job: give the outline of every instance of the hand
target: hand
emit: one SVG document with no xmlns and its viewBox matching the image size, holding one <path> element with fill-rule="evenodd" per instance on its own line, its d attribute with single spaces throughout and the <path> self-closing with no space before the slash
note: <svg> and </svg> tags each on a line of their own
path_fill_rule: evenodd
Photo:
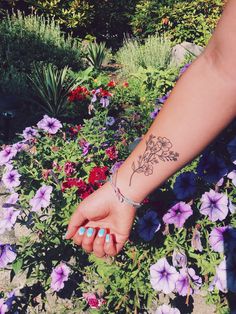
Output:
<svg viewBox="0 0 236 314">
<path fill-rule="evenodd" d="M 81 245 L 86 252 L 89 253 L 93 251 L 97 257 L 104 257 L 105 255 L 114 256 L 118 254 L 122 249 L 129 236 L 135 216 L 136 210 L 134 207 L 125 203 L 121 203 L 118 199 L 110 183 L 108 182 L 94 192 L 84 200 L 80 204 L 72 215 L 68 226 L 68 230 L 65 237 L 67 239 L 73 238 L 74 243 Z M 90 238 L 87 234 L 87 229 L 82 236 L 78 232 L 81 226 L 85 228 L 93 228 L 93 232 Z M 106 229 L 104 235 L 100 237 L 97 235 L 100 228 Z M 110 234 L 110 242 L 105 242 L 106 234 Z"/>
</svg>

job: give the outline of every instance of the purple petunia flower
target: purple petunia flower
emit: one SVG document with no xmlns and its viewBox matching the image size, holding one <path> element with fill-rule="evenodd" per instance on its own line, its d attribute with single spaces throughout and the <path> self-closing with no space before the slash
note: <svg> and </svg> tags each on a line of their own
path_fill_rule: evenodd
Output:
<svg viewBox="0 0 236 314">
<path fill-rule="evenodd" d="M 111 116 L 108 116 L 106 120 L 106 125 L 108 126 L 112 126 L 115 122 L 115 118 Z"/>
<path fill-rule="evenodd" d="M 101 96 L 100 103 L 101 105 L 102 103 L 102 107 L 107 108 L 109 105 L 109 96 L 103 96 L 102 98 Z"/>
<path fill-rule="evenodd" d="M 50 202 L 50 199 L 52 191 L 52 186 L 47 186 L 43 185 L 40 189 L 38 189 L 35 195 L 30 201 L 29 203 L 32 207 L 32 211 L 37 211 L 41 209 L 41 208 L 45 208 L 49 206 Z"/>
<path fill-rule="evenodd" d="M 190 295 L 194 293 L 194 290 L 199 290 L 202 284 L 202 279 L 198 276 L 195 273 L 194 269 L 192 268 L 184 268 L 180 270 L 180 274 L 178 279 L 176 283 L 176 289 L 179 294 L 179 295 L 184 296 L 191 294 Z"/>
<path fill-rule="evenodd" d="M 10 208 L 6 208 L 0 222 L 0 234 L 3 234 L 6 230 L 10 231 L 14 225 L 18 216 L 20 213 L 20 211 L 18 210 L 14 210 L 11 206 Z"/>
<path fill-rule="evenodd" d="M 55 268 L 53 270 L 51 274 L 51 289 L 54 291 L 58 291 L 64 288 L 64 282 L 67 281 L 70 273 L 70 269 L 66 264 L 62 263 Z"/>
<path fill-rule="evenodd" d="M 13 250 L 10 244 L 1 244 L 0 242 L 0 268 L 4 268 L 6 267 L 8 263 L 10 263 L 14 261 L 16 257 L 16 253 Z"/>
<path fill-rule="evenodd" d="M 209 239 L 209 242 L 213 250 L 217 252 L 222 253 L 227 250 L 230 245 L 231 245 L 232 241 L 236 242 L 236 230 L 228 226 L 223 226 L 225 227 L 216 227 L 211 231 Z"/>
<path fill-rule="evenodd" d="M 202 204 L 200 208 L 201 215 L 202 214 L 208 216 L 210 220 L 214 222 L 218 220 L 222 221 L 223 220 L 225 219 L 228 213 L 228 199 L 226 195 L 222 193 L 218 193 L 211 189 L 210 192 L 206 192 L 202 195 L 201 200 Z"/>
<path fill-rule="evenodd" d="M 123 160 L 121 161 L 114 162 L 116 163 L 112 166 L 110 171 L 112 174 L 116 172 L 121 166 L 124 162 Z"/>
<path fill-rule="evenodd" d="M 12 146 L 16 151 L 17 153 L 23 150 L 24 150 L 25 144 L 25 142 L 18 142 L 12 145 L 14 146 Z"/>
<path fill-rule="evenodd" d="M 140 237 L 144 240 L 147 241 L 151 241 L 157 231 L 160 229 L 161 225 L 159 219 L 157 218 L 157 214 L 155 211 L 149 210 L 151 211 L 146 212 L 144 216 L 138 220 L 137 227 L 138 232 Z"/>
<path fill-rule="evenodd" d="M 224 161 L 218 157 L 216 155 L 214 152 L 206 152 L 201 157 L 197 167 L 197 172 L 199 176 L 203 178 L 206 182 L 210 183 L 214 183 L 218 182 L 221 178 L 227 174 L 227 169 L 226 165 Z"/>
<path fill-rule="evenodd" d="M 50 134 L 56 134 L 61 127 L 62 129 L 62 125 L 60 121 L 54 118 L 49 117 L 48 115 L 44 115 L 43 119 L 38 122 L 37 124 L 38 128 L 43 130 L 49 133 Z"/>
<path fill-rule="evenodd" d="M 168 211 L 163 217 L 163 221 L 167 224 L 173 224 L 178 228 L 184 227 L 183 226 L 185 222 L 193 213 L 193 212 L 190 205 L 185 203 L 181 201 L 173 206 Z"/>
<path fill-rule="evenodd" d="M 236 185 L 236 170 L 231 171 L 227 176 L 229 179 L 232 179 L 232 183 L 233 183 L 235 187 Z"/>
<path fill-rule="evenodd" d="M 174 267 L 183 267 L 181 268 L 187 267 L 187 257 L 183 250 L 174 250 L 172 257 L 172 262 Z"/>
<path fill-rule="evenodd" d="M 3 182 L 6 187 L 7 188 L 11 190 L 15 187 L 19 186 L 20 184 L 20 180 L 18 179 L 22 176 L 18 173 L 18 171 L 11 168 L 10 168 L 3 174 L 2 179 Z"/>
<path fill-rule="evenodd" d="M 0 300 L 0 314 L 4 314 L 9 310 L 8 307 L 5 303 L 4 299 L 2 297 Z"/>
<path fill-rule="evenodd" d="M 85 141 L 84 141 L 82 145 L 82 152 L 83 150 L 82 155 L 85 156 L 87 155 L 89 151 L 90 143 Z"/>
<path fill-rule="evenodd" d="M 151 277 L 150 281 L 152 286 L 154 290 L 158 291 L 162 291 L 163 293 L 167 294 L 175 290 L 176 283 L 178 279 L 179 275 L 179 274 L 176 269 L 172 266 L 170 266 L 166 259 L 167 258 L 161 258 L 161 259 L 157 261 L 157 263 L 151 266 L 150 269 L 150 277 Z"/>
<path fill-rule="evenodd" d="M 182 200 L 193 196 L 196 191 L 196 184 L 197 176 L 192 172 L 186 172 L 182 173 L 177 177 L 173 187 L 174 192 L 178 200 Z"/>
<path fill-rule="evenodd" d="M 168 305 L 164 304 L 163 305 L 157 308 L 155 312 L 155 314 L 181 314 L 179 310 L 176 308 L 172 308 Z"/>
<path fill-rule="evenodd" d="M 7 304 L 8 310 L 11 310 L 12 304 L 16 298 L 16 294 L 15 296 L 16 289 L 11 290 L 13 291 L 7 293 L 7 298 L 5 302 L 6 306 Z M 1 314 L 1 310 L 0 312 Z M 15 312 L 13 313 L 15 314 Z"/>
<path fill-rule="evenodd" d="M 150 115 L 151 119 L 155 119 L 160 111 L 160 108 L 156 107 L 153 112 L 150 113 Z"/>
<path fill-rule="evenodd" d="M 163 104 L 168 98 L 170 95 L 171 91 L 170 90 L 167 94 L 159 98 L 157 98 L 156 103 L 156 104 L 161 103 Z"/>
<path fill-rule="evenodd" d="M 179 73 L 179 77 L 188 69 L 191 64 L 192 63 L 188 63 L 186 64 L 181 68 Z"/>
<path fill-rule="evenodd" d="M 15 157 L 17 153 L 16 149 L 10 146 L 8 146 L 4 148 L 0 153 L 0 166 L 4 165 L 10 161 L 11 159 Z"/>
<path fill-rule="evenodd" d="M 194 251 L 195 250 L 202 252 L 203 249 L 201 241 L 201 235 L 199 231 L 195 228 L 193 232 L 193 235 L 191 241 L 191 245 L 193 249 L 194 247 Z"/>
<path fill-rule="evenodd" d="M 30 140 L 36 137 L 38 134 L 37 130 L 33 129 L 35 128 L 30 127 L 26 127 L 23 131 L 23 136 L 25 139 L 26 140 Z"/>
<path fill-rule="evenodd" d="M 19 196 L 19 194 L 18 193 L 14 193 L 10 195 L 7 199 L 5 204 L 13 205 L 17 203 Z"/>
</svg>

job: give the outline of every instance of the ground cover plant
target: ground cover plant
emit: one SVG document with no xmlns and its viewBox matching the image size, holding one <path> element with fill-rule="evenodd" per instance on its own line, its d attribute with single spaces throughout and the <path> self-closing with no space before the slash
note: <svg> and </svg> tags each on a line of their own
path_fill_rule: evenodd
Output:
<svg viewBox="0 0 236 314">
<path fill-rule="evenodd" d="M 82 85 L 72 90 L 68 97 L 73 101 L 88 100 L 84 104 L 91 115 L 79 125 L 71 125 L 63 124 L 56 118 L 44 115 L 36 125 L 27 127 L 15 143 L 2 147 L 0 154 L 0 161 L 2 168 L 2 183 L 6 198 L 3 205 L 0 227 L 0 233 L 3 234 L 19 225 L 27 229 L 28 233 L 20 238 L 19 243 L 0 243 L 0 269 L 9 268 L 13 277 L 24 271 L 27 277 L 26 287 L 12 291 L 2 291 L 0 299 L 0 312 L 25 313 L 30 306 L 36 306 L 35 299 L 40 297 L 39 311 L 43 312 L 46 307 L 48 294 L 53 294 L 60 298 L 67 298 L 72 301 L 71 308 L 64 308 L 63 313 L 78 313 L 78 309 L 92 313 L 148 313 L 152 310 L 158 313 L 191 313 L 192 295 L 199 293 L 204 294 L 207 301 L 216 305 L 217 313 L 228 313 L 227 298 L 236 292 L 235 254 L 236 220 L 235 212 L 236 194 L 235 170 L 236 154 L 235 121 L 222 134 L 197 157 L 169 179 L 146 199 L 142 207 L 138 210 L 129 240 L 120 254 L 114 258 L 98 259 L 92 254 L 88 255 L 80 248 L 63 238 L 70 216 L 77 204 L 100 186 L 110 173 L 117 169 L 133 148 L 137 140 L 148 128 L 161 109 L 164 101 L 169 95 L 160 95 L 155 104 L 142 102 L 128 107 L 119 115 L 112 115 L 113 90 L 116 86 L 116 81 L 110 81 L 105 85 L 94 90 L 90 95 Z M 128 86 L 128 82 L 123 82 L 124 91 Z M 164 303 L 162 295 L 169 297 Z M 183 311 L 182 303 L 187 303 Z"/>
</svg>

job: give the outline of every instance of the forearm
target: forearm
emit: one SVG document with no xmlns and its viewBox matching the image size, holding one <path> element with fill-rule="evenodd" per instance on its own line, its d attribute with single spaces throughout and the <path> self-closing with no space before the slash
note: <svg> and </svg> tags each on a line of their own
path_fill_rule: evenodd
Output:
<svg viewBox="0 0 236 314">
<path fill-rule="evenodd" d="M 227 77 L 221 75 L 217 67 L 210 57 L 209 58 L 202 54 L 189 68 L 178 81 L 170 96 L 159 113 L 149 130 L 140 143 L 119 169 L 116 183 L 122 193 L 136 201 L 141 201 L 156 188 L 200 153 L 236 116 L 236 85 L 234 81 Z M 149 149 L 147 143 L 151 135 L 155 136 L 154 143 L 155 149 Z M 161 137 L 168 146 L 160 148 Z M 164 161 L 160 159 L 165 154 Z M 141 156 L 140 163 L 138 157 Z"/>
</svg>

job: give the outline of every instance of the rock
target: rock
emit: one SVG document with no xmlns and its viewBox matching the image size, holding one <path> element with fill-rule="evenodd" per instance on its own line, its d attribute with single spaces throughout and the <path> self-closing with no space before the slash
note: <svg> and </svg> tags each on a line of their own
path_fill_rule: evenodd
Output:
<svg viewBox="0 0 236 314">
<path fill-rule="evenodd" d="M 204 48 L 193 43 L 188 42 L 184 42 L 180 44 L 178 44 L 172 48 L 171 55 L 171 62 L 172 62 L 178 65 L 179 64 L 181 64 L 184 60 L 185 56 L 189 53 L 197 57 L 198 56 L 201 54 L 204 49 Z"/>
</svg>

